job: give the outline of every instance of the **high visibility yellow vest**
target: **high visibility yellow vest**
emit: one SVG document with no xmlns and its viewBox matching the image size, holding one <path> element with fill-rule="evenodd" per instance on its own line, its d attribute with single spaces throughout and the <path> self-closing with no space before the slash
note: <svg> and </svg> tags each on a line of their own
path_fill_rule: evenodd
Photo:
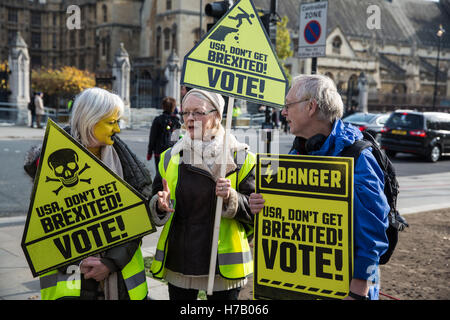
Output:
<svg viewBox="0 0 450 320">
<path fill-rule="evenodd" d="M 81 286 L 80 274 L 62 274 L 57 270 L 53 270 L 40 276 L 41 300 L 56 300 L 62 298 L 76 298 L 80 296 Z M 129 296 L 131 300 L 142 300 L 147 297 L 148 289 L 147 285 L 143 259 L 141 251 L 139 247 L 130 261 L 121 271 Z"/>
<path fill-rule="evenodd" d="M 241 111 L 240 107 L 234 107 L 233 110 L 232 116 L 236 118 L 240 116 L 242 112 Z"/>
<path fill-rule="evenodd" d="M 222 218 L 220 223 L 218 247 L 218 264 L 220 275 L 225 278 L 232 279 L 238 279 L 243 278 L 253 273 L 253 263 L 252 256 L 248 241 L 248 237 L 253 233 L 253 226 L 249 230 L 245 230 L 243 225 L 235 219 L 230 219 Z M 154 277 L 159 278 L 164 278 L 165 274 L 165 261 L 167 256 L 168 242 L 168 236 L 174 216 L 176 213 L 176 201 L 175 192 L 171 192 L 170 196 L 172 201 L 175 212 L 170 217 L 160 234 L 154 259 L 151 266 L 151 271 Z M 161 156 L 158 167 L 161 177 L 166 179 L 170 190 L 176 190 L 178 179 L 178 168 L 180 160 L 180 154 L 170 156 L 171 149 L 167 149 Z M 254 154 L 248 152 L 246 159 L 238 173 L 235 172 L 226 177 L 231 180 L 231 186 L 237 191 L 239 183 L 246 178 L 255 165 L 256 159 Z"/>
</svg>

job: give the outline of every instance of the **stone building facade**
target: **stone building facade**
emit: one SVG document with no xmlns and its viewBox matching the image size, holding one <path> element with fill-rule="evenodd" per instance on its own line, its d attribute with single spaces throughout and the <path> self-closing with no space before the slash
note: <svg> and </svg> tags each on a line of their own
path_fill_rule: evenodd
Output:
<svg viewBox="0 0 450 320">
<path fill-rule="evenodd" d="M 98 79 L 98 83 L 111 82 L 114 57 L 122 42 L 129 55 L 131 64 L 130 87 L 131 107 L 157 107 L 165 91 L 167 80 L 164 74 L 169 58 L 182 64 L 184 56 L 200 38 L 211 18 L 204 16 L 204 6 L 212 0 L 1 0 L 0 5 L 0 61 L 6 60 L 9 52 L 8 44 L 18 30 L 27 43 L 32 67 L 71 65 L 94 72 Z M 358 80 L 363 72 L 369 83 L 369 104 L 375 109 L 382 109 L 387 106 L 430 105 L 434 90 L 436 63 L 439 40 L 436 35 L 440 23 L 446 31 L 441 40 L 440 60 L 437 85 L 437 93 L 439 104 L 450 107 L 450 0 L 431 1 L 423 0 L 329 0 L 327 36 L 327 56 L 318 59 L 318 72 L 333 78 L 348 105 L 358 93 Z M 278 15 L 289 17 L 289 25 L 294 53 L 298 50 L 299 4 L 311 0 L 278 0 Z M 311 59 L 298 59 L 295 55 L 285 61 L 292 75 L 311 72 Z M 379 9 L 380 23 L 377 28 L 370 28 L 367 22 L 372 14 L 368 9 L 370 5 Z M 74 5 L 79 8 L 80 23 L 79 28 L 68 28 L 68 20 L 75 14 L 67 9 Z M 254 0 L 255 7 L 268 10 L 271 0 Z"/>
<path fill-rule="evenodd" d="M 369 83 L 369 107 L 373 110 L 391 110 L 399 107 L 426 108 L 431 106 L 434 89 L 439 39 L 436 35 L 441 23 L 446 32 L 441 39 L 440 59 L 437 86 L 438 103 L 442 105 L 442 109 L 450 108 L 450 0 L 442 0 L 436 2 L 421 0 L 373 0 L 369 1 L 351 0 L 329 0 L 328 12 L 326 57 L 318 57 L 318 72 L 329 76 L 334 79 L 346 103 L 350 105 L 352 100 L 357 100 L 359 77 L 363 72 Z M 298 45 L 298 16 L 300 0 L 284 0 L 279 2 L 280 15 L 286 14 L 290 21 L 288 26 L 292 31 L 291 35 L 296 53 Z M 311 73 L 311 59 L 300 60 L 294 57 L 286 61 L 292 74 Z M 374 14 L 379 14 L 379 25 L 374 27 L 369 19 L 378 18 Z M 267 5 L 271 0 L 255 0 L 255 2 Z M 375 6 L 376 13 L 368 6 Z"/>
</svg>

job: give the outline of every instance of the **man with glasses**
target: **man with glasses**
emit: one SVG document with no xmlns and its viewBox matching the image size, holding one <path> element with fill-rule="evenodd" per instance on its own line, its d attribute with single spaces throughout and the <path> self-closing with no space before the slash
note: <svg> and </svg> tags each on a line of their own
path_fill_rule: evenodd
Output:
<svg viewBox="0 0 450 320">
<path fill-rule="evenodd" d="M 290 133 L 296 136 L 293 147 L 289 153 L 294 154 L 324 156 L 339 156 L 344 149 L 364 137 L 358 129 L 342 122 L 343 103 L 334 83 L 330 78 L 322 75 L 301 75 L 293 79 L 293 84 L 286 97 L 286 104 L 282 112 L 290 127 Z M 354 172 L 354 271 L 353 278 L 350 284 L 350 294 L 346 299 L 378 299 L 379 292 L 378 273 L 379 257 L 388 249 L 388 240 L 385 232 L 388 226 L 388 214 L 390 209 L 384 193 L 384 178 L 383 173 L 371 151 L 371 147 L 363 150 L 355 163 Z M 250 197 L 250 207 L 253 214 L 259 213 L 264 206 L 264 200 L 261 195 L 253 193 Z"/>
</svg>

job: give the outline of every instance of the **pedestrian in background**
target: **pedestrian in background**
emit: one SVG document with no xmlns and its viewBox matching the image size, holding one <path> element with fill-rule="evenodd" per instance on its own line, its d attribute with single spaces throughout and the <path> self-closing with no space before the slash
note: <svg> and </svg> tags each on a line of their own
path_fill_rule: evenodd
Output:
<svg viewBox="0 0 450 320">
<path fill-rule="evenodd" d="M 174 113 L 176 105 L 176 100 L 171 97 L 165 97 L 162 102 L 163 113 L 154 119 L 151 126 L 148 146 L 147 155 L 147 159 L 149 162 L 154 154 L 155 166 L 157 169 L 161 153 L 170 147 L 174 145 L 177 140 L 178 136 L 172 136 L 175 131 L 175 135 L 181 127 L 181 123 L 179 117 Z"/>
<path fill-rule="evenodd" d="M 41 121 L 45 112 L 43 100 L 44 95 L 42 92 L 38 92 L 34 99 L 35 109 L 36 118 L 37 128 L 42 128 L 41 123 Z"/>
<path fill-rule="evenodd" d="M 345 147 L 351 146 L 354 142 L 363 138 L 362 134 L 357 128 L 342 122 L 343 103 L 333 81 L 328 77 L 321 75 L 300 75 L 293 80 L 293 85 L 286 97 L 286 105 L 282 112 L 290 126 L 290 132 L 296 136 L 294 146 L 290 154 L 325 156 L 339 156 Z M 371 151 L 371 147 L 362 151 L 354 166 L 354 211 L 353 215 L 354 245 L 354 271 L 350 286 L 350 294 L 348 299 L 378 299 L 379 293 L 379 282 L 374 285 L 368 279 L 375 279 L 379 281 L 378 272 L 379 257 L 388 249 L 388 240 L 386 234 L 386 230 L 388 226 L 388 214 L 390 210 L 384 191 L 384 175 Z M 257 214 L 264 206 L 264 200 L 260 194 L 253 193 L 250 197 L 251 212 Z"/>
<path fill-rule="evenodd" d="M 165 225 L 158 242 L 155 256 L 150 270 L 156 278 L 163 278 L 168 281 L 169 296 L 171 300 L 197 300 L 198 290 L 207 290 L 213 231 L 217 197 L 223 197 L 218 247 L 218 262 L 212 295 L 207 299 L 216 300 L 238 300 L 240 288 L 245 285 L 247 276 L 253 273 L 253 262 L 248 240 L 253 231 L 253 216 L 250 211 L 248 197 L 255 187 L 254 172 L 255 156 L 248 151 L 248 146 L 239 142 L 230 133 L 228 150 L 226 150 L 226 162 L 221 164 L 225 131 L 221 124 L 224 102 L 221 95 L 202 90 L 194 89 L 187 93 L 183 100 L 183 125 L 187 132 L 173 147 L 162 153 L 153 185 L 153 197 L 150 203 L 151 213 L 156 226 Z M 221 165 L 226 165 L 226 179 L 220 176 Z"/>
<path fill-rule="evenodd" d="M 34 127 L 34 123 L 36 120 L 36 112 L 35 101 L 35 97 L 36 93 L 33 93 L 33 94 L 28 105 L 28 110 L 30 111 L 31 119 L 30 127 L 32 128 Z"/>
<path fill-rule="evenodd" d="M 275 129 L 278 129 L 279 127 L 279 110 L 275 108 L 273 108 L 272 111 L 271 119 L 273 123 Z"/>
</svg>

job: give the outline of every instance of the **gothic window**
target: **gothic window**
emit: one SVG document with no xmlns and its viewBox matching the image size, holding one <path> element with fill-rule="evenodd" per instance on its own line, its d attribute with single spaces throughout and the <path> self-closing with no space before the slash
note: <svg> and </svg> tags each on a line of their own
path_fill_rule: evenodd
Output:
<svg viewBox="0 0 450 320">
<path fill-rule="evenodd" d="M 79 58 L 79 69 L 84 70 L 87 68 L 84 66 L 86 66 L 85 62 L 86 58 L 85 55 L 80 55 Z"/>
<path fill-rule="evenodd" d="M 34 48 L 39 49 L 41 46 L 41 35 L 40 33 L 32 32 L 31 34 L 31 38 L 32 48 Z"/>
<path fill-rule="evenodd" d="M 172 32 L 171 30 L 172 36 L 172 50 L 176 52 L 177 50 L 177 43 L 176 39 L 177 33 L 177 26 L 178 25 L 174 24 L 172 26 Z"/>
<path fill-rule="evenodd" d="M 41 56 L 39 55 L 31 55 L 31 67 L 33 68 L 40 67 L 41 65 Z"/>
<path fill-rule="evenodd" d="M 102 56 L 105 57 L 107 56 L 108 52 L 108 40 L 107 38 L 103 38 L 102 41 Z"/>
<path fill-rule="evenodd" d="M 166 0 L 166 10 L 171 10 L 172 8 L 172 1 L 170 0 Z"/>
<path fill-rule="evenodd" d="M 340 37 L 338 36 L 337 36 L 333 39 L 332 44 L 332 52 L 338 54 L 342 53 L 341 52 L 342 41 Z"/>
<path fill-rule="evenodd" d="M 15 38 L 17 31 L 18 30 L 8 30 L 8 44 L 12 42 Z"/>
<path fill-rule="evenodd" d="M 164 50 L 170 50 L 171 31 L 169 28 L 165 28 L 167 29 L 164 29 Z"/>
<path fill-rule="evenodd" d="M 34 26 L 41 26 L 41 16 L 40 12 L 31 11 L 31 25 Z"/>
<path fill-rule="evenodd" d="M 85 38 L 85 31 L 86 30 L 83 29 L 79 30 L 79 42 L 80 46 L 84 46 L 85 44 L 86 39 Z"/>
<path fill-rule="evenodd" d="M 76 46 L 75 30 L 72 30 L 68 33 L 70 34 L 69 37 L 69 48 L 75 48 Z"/>
<path fill-rule="evenodd" d="M 108 16 L 107 7 L 104 3 L 102 6 L 103 20 L 103 22 L 107 22 L 108 20 Z"/>
<path fill-rule="evenodd" d="M 8 8 L 8 22 L 12 22 L 17 23 L 18 21 L 18 10 L 15 8 Z"/>
<path fill-rule="evenodd" d="M 159 27 L 157 28 L 156 37 L 156 57 L 159 58 L 160 58 L 161 54 L 161 33 L 162 35 L 161 27 Z"/>
<path fill-rule="evenodd" d="M 52 48 L 55 49 L 57 48 L 57 35 L 58 34 L 54 33 L 52 35 Z"/>
</svg>

